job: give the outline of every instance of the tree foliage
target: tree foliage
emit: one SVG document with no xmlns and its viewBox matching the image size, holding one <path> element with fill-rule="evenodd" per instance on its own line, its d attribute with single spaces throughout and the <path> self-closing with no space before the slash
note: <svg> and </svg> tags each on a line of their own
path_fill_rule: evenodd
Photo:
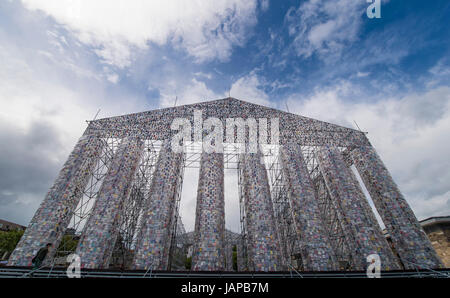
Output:
<svg viewBox="0 0 450 298">
<path fill-rule="evenodd" d="M 9 231 L 0 231 L 0 257 L 3 257 L 2 256 L 5 252 L 10 253 L 14 250 L 17 244 L 22 236 L 24 232 L 23 230 L 13 230 Z"/>
<path fill-rule="evenodd" d="M 72 236 L 73 235 L 64 235 L 59 246 L 57 250 L 57 254 L 56 255 L 57 257 L 64 256 L 68 254 L 68 252 L 74 252 L 76 249 L 78 242 L 79 241 Z"/>
<path fill-rule="evenodd" d="M 232 254 L 232 266 L 234 271 L 237 271 L 238 270 L 237 265 L 237 248 L 235 244 L 232 249 L 233 253 Z"/>
<path fill-rule="evenodd" d="M 192 265 L 192 257 L 187 257 L 185 261 L 185 268 L 188 270 L 190 270 Z"/>
</svg>

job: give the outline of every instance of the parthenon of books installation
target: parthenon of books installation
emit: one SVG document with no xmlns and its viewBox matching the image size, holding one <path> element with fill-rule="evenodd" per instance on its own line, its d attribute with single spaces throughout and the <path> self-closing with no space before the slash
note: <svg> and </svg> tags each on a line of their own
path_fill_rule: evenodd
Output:
<svg viewBox="0 0 450 298">
<path fill-rule="evenodd" d="M 112 257 L 119 248 L 127 251 L 122 263 L 129 269 L 173 270 L 173 256 L 181 251 L 179 208 L 184 168 L 194 166 L 199 168 L 195 230 L 193 234 L 191 270 L 206 271 L 233 270 L 232 249 L 237 250 L 237 270 L 242 271 L 275 271 L 296 269 L 306 271 L 347 270 L 366 270 L 368 254 L 379 254 L 383 270 L 408 269 L 418 267 L 439 268 L 442 264 L 412 211 L 381 160 L 363 132 L 231 98 L 218 100 L 91 121 L 61 170 L 9 260 L 9 266 L 29 266 L 35 252 L 49 242 L 55 244 L 45 260 L 50 264 L 56 257 L 75 252 L 80 256 L 82 268 L 103 269 L 111 265 Z M 214 117 L 213 126 L 219 131 L 222 122 L 223 152 L 212 153 L 194 149 L 195 142 L 183 139 L 185 148 L 183 152 L 174 151 L 170 140 L 182 128 L 188 131 L 188 136 L 195 137 L 196 112 L 201 111 L 202 120 Z M 224 199 L 224 168 L 237 169 L 242 232 L 230 238 L 225 232 Z M 259 133 L 257 150 L 252 153 L 238 151 L 237 127 L 232 126 L 232 133 L 223 133 L 227 119 L 247 121 L 244 144 L 252 137 L 249 119 L 258 119 L 259 127 L 266 126 L 271 134 Z M 360 175 L 393 243 L 388 244 L 356 177 L 356 171 Z M 76 249 L 64 250 L 68 229 L 78 233 Z M 188 119 L 175 130 L 171 126 L 176 118 Z M 206 124 L 200 131 L 201 137 L 209 133 Z M 273 133 L 276 129 L 280 132 L 278 141 Z"/>
</svg>

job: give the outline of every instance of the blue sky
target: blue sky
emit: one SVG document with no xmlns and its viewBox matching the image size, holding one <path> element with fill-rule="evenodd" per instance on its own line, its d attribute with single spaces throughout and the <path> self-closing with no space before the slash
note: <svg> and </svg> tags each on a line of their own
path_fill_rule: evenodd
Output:
<svg viewBox="0 0 450 298">
<path fill-rule="evenodd" d="M 385 162 L 419 218 L 450 214 L 450 144 L 448 137 L 450 130 L 450 32 L 448 22 L 450 15 L 450 3 L 444 0 L 424 1 L 381 0 L 381 19 L 369 19 L 365 13 L 369 4 L 365 0 L 247 1 L 232 0 L 214 1 L 58 1 L 31 0 L 14 1 L 0 0 L 0 173 L 0 218 L 27 224 L 86 125 L 85 120 L 92 119 L 100 108 L 99 118 L 170 106 L 191 103 L 230 96 L 349 127 L 355 127 L 355 121 L 363 129 Z"/>
</svg>

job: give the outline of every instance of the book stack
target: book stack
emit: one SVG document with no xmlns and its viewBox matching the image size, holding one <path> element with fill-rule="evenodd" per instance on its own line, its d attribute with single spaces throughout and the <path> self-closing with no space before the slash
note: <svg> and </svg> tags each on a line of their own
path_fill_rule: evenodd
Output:
<svg viewBox="0 0 450 298">
<path fill-rule="evenodd" d="M 391 250 L 374 216 L 370 206 L 361 189 L 353 173 L 342 158 L 342 154 L 337 147 L 321 147 L 316 153 L 316 157 L 319 163 L 320 169 L 323 176 L 331 197 L 335 202 L 337 207 L 342 215 L 341 224 L 350 249 L 352 251 L 355 269 L 360 270 L 364 270 L 367 266 L 366 256 L 377 253 L 384 261 L 381 267 L 386 270 L 396 269 L 397 263 Z"/>
<path fill-rule="evenodd" d="M 80 139 L 64 165 L 52 187 L 50 189 L 31 221 L 28 227 L 9 260 L 9 265 L 22 266 L 31 266 L 31 260 L 37 251 L 48 243 L 53 243 L 53 248 L 49 253 L 46 259 L 50 259 L 58 246 L 82 195 L 102 150 L 102 142 L 97 137 L 90 135 L 84 135 Z"/>
<path fill-rule="evenodd" d="M 150 267 L 154 270 L 167 270 L 170 245 L 170 241 L 172 236 L 174 221 L 173 221 L 178 190 L 181 182 L 180 176 L 183 168 L 182 161 L 182 154 L 173 153 L 170 148 L 170 140 L 164 142 L 160 152 L 152 180 L 148 203 L 143 212 L 142 225 L 138 235 L 133 264 L 134 269 L 148 270 Z"/>
<path fill-rule="evenodd" d="M 257 154 L 241 154 L 241 160 L 243 179 L 243 190 L 245 194 L 245 198 L 244 202 L 246 215 L 247 241 L 248 269 L 252 271 L 276 271 L 282 269 L 280 250 L 276 228 L 274 215 L 266 169 L 263 163 L 261 163 L 262 154 L 259 150 Z"/>
<path fill-rule="evenodd" d="M 224 200 L 224 179 L 223 154 L 217 153 L 202 153 L 201 159 L 197 199 L 193 254 L 192 259 L 192 270 L 199 271 L 221 271 L 225 269 L 225 249 L 224 245 L 225 229 Z"/>
<path fill-rule="evenodd" d="M 108 266 L 118 233 L 118 226 L 123 208 L 122 207 L 123 203 L 126 199 L 131 189 L 132 181 L 140 160 L 141 155 L 143 151 L 143 142 L 136 138 L 125 138 L 121 142 L 110 165 L 97 196 L 95 203 L 88 220 L 85 226 L 76 252 L 81 258 L 82 268 L 104 268 Z"/>
<path fill-rule="evenodd" d="M 394 245 L 401 258 L 405 259 L 413 263 L 432 268 L 436 268 L 442 265 L 431 244 L 406 201 L 386 168 L 376 152 L 371 146 L 362 146 L 354 149 L 351 153 L 352 159 L 366 186 L 377 209 L 390 235 Z M 412 268 L 412 264 L 405 264 L 406 268 Z"/>
<path fill-rule="evenodd" d="M 334 256 L 334 252 L 323 224 L 316 196 L 316 192 L 310 177 L 308 171 L 300 146 L 296 144 L 288 144 L 281 146 L 280 155 L 283 171 L 287 181 L 288 193 L 289 198 L 296 230 L 303 247 L 302 252 L 303 268 L 308 271 L 313 271 L 336 270 L 337 266 Z"/>
</svg>

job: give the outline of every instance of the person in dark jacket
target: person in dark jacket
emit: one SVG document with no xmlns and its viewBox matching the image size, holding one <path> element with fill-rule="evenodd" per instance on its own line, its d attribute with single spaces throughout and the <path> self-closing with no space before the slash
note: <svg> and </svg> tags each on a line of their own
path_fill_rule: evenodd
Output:
<svg viewBox="0 0 450 298">
<path fill-rule="evenodd" d="M 33 269 L 35 269 L 39 268 L 42 264 L 48 252 L 52 245 L 52 243 L 47 243 L 47 245 L 39 250 L 33 259 L 32 258 Z"/>
</svg>

